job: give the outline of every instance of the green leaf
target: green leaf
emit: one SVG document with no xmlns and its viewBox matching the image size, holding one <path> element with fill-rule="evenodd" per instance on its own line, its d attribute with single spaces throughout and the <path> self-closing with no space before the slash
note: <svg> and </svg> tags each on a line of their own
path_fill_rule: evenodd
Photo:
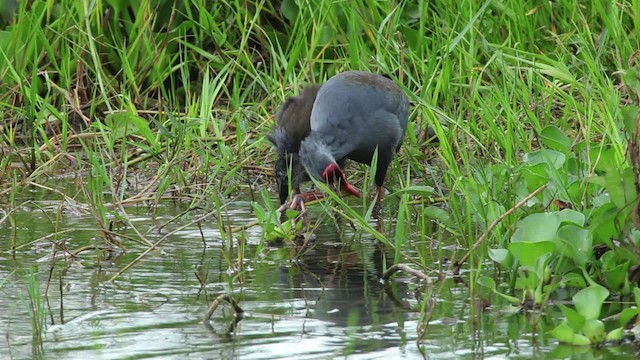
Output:
<svg viewBox="0 0 640 360">
<path fill-rule="evenodd" d="M 485 287 L 495 292 L 496 290 L 496 284 L 494 279 L 490 277 L 483 276 L 483 277 L 478 278 L 477 283 L 481 286 Z"/>
<path fill-rule="evenodd" d="M 525 182 L 528 190 L 530 192 L 549 182 L 550 178 L 547 168 L 547 164 L 537 164 L 535 165 L 527 165 L 522 167 L 520 174 Z"/>
<path fill-rule="evenodd" d="M 513 262 L 513 258 L 507 249 L 490 249 L 488 252 L 489 257 L 495 262 L 507 269 L 511 269 Z"/>
<path fill-rule="evenodd" d="M 586 287 L 586 283 L 584 279 L 581 275 L 575 273 L 569 272 L 564 275 L 561 282 L 567 286 L 582 289 Z"/>
<path fill-rule="evenodd" d="M 555 246 L 554 242 L 550 241 L 538 241 L 536 242 L 513 242 L 508 245 L 509 251 L 514 258 L 518 260 L 521 265 L 534 267 L 537 259 L 547 254 L 553 253 Z M 538 275 L 542 277 L 543 273 Z"/>
<path fill-rule="evenodd" d="M 574 330 L 568 325 L 566 320 L 562 320 L 564 321 L 551 331 L 550 334 L 561 342 L 573 345 L 580 346 L 586 346 L 591 344 L 591 341 L 586 337 L 580 334 L 576 334 Z"/>
<path fill-rule="evenodd" d="M 635 181 L 632 168 L 628 167 L 622 169 L 612 169 L 605 174 L 605 187 L 609 193 L 614 204 L 620 209 L 624 208 L 628 205 L 634 202 L 637 196 L 635 186 Z"/>
<path fill-rule="evenodd" d="M 533 242 L 552 241 L 555 237 L 561 221 L 561 219 L 557 212 L 551 212 L 549 213 L 537 213 L 529 215 L 518 224 L 518 228 L 510 240 L 513 242 Z"/>
<path fill-rule="evenodd" d="M 620 292 L 624 289 L 625 285 L 628 281 L 627 275 L 629 266 L 629 260 L 625 259 L 620 263 L 616 265 L 602 270 L 605 279 L 605 283 L 609 289 Z M 613 251 L 609 251 L 607 254 L 612 253 L 610 254 L 615 255 Z"/>
<path fill-rule="evenodd" d="M 606 335 L 605 327 L 603 322 L 597 319 L 591 319 L 586 321 L 582 329 L 582 333 L 588 338 L 589 338 L 594 345 L 603 341 Z"/>
<path fill-rule="evenodd" d="M 640 315 L 640 308 L 636 307 L 631 307 L 633 308 L 628 308 L 623 310 L 620 314 L 619 322 L 622 327 L 625 327 L 630 321 L 634 319 L 639 315 Z"/>
<path fill-rule="evenodd" d="M 586 321 L 584 317 L 577 312 L 577 311 L 562 304 L 558 304 L 561 310 L 566 319 L 568 324 L 575 332 L 579 332 L 583 327 Z"/>
<path fill-rule="evenodd" d="M 564 256 L 572 259 L 576 265 L 583 267 L 589 262 L 591 261 L 592 249 L 592 236 L 591 231 L 574 225 L 563 225 L 558 231 L 556 240 L 558 252 Z"/>
<path fill-rule="evenodd" d="M 609 291 L 605 288 L 599 285 L 593 285 L 581 290 L 572 297 L 575 306 L 577 311 L 588 320 L 594 320 L 599 318 L 602 305 L 609 295 Z"/>
<path fill-rule="evenodd" d="M 291 23 L 295 22 L 297 16 L 299 12 L 299 8 L 295 1 L 296 0 L 283 0 L 280 6 L 280 10 L 283 16 L 288 19 Z"/>
<path fill-rule="evenodd" d="M 557 213 L 559 214 L 561 223 L 564 223 L 569 222 L 582 227 L 585 223 L 585 215 L 582 213 L 578 211 L 571 209 L 565 209 Z"/>
<path fill-rule="evenodd" d="M 555 150 L 561 152 L 565 154 L 567 153 L 572 142 L 570 138 L 561 131 L 557 126 L 549 125 L 542 130 L 540 134 L 540 140 L 543 145 L 550 149 Z"/>
<path fill-rule="evenodd" d="M 618 156 L 614 148 L 608 145 L 600 145 L 594 144 L 590 147 L 589 154 L 589 160 L 593 167 L 595 165 L 595 172 L 607 172 L 611 170 L 617 170 L 618 165 Z"/>
<path fill-rule="evenodd" d="M 606 335 L 605 340 L 608 341 L 618 341 L 622 340 L 623 332 L 624 327 L 620 327 L 611 331 Z"/>
<path fill-rule="evenodd" d="M 497 287 L 495 281 L 489 277 L 483 276 L 478 279 L 477 283 L 481 286 L 486 288 L 490 290 L 495 294 L 501 297 L 507 301 L 512 304 L 519 304 L 521 303 L 520 299 L 507 295 L 497 291 Z"/>
<path fill-rule="evenodd" d="M 637 121 L 639 116 L 639 110 L 638 106 L 634 105 L 630 105 L 621 107 L 621 114 L 623 122 L 625 126 L 625 131 L 628 137 L 628 138 L 632 138 L 637 125 Z"/>
<path fill-rule="evenodd" d="M 443 223 L 448 223 L 450 219 L 450 216 L 448 212 L 436 206 L 428 206 L 422 210 L 423 213 L 427 218 L 432 219 L 439 221 Z"/>
<path fill-rule="evenodd" d="M 531 165 L 546 164 L 556 169 L 560 169 L 563 165 L 567 157 L 562 153 L 554 150 L 546 149 L 541 150 L 525 154 L 523 158 L 524 162 Z"/>
</svg>

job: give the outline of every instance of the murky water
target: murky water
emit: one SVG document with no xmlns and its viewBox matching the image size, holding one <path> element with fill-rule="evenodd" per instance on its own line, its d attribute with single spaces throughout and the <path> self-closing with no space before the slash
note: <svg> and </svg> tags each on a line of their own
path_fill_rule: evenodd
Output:
<svg viewBox="0 0 640 360">
<path fill-rule="evenodd" d="M 630 345 L 596 350 L 560 347 L 546 332 L 554 326 L 550 318 L 539 319 L 535 332 L 527 316 L 496 308 L 483 312 L 475 299 L 469 299 L 468 279 L 435 281 L 433 316 L 421 345 L 416 342 L 422 322 L 419 309 L 424 299 L 424 289 L 411 277 L 400 274 L 386 287 L 379 282 L 380 274 L 394 256 L 368 237 L 354 239 L 350 228 L 327 223 L 317 229 L 313 248 L 292 262 L 296 247 L 285 245 L 273 245 L 260 250 L 260 227 L 253 227 L 244 232 L 247 245 L 244 250 L 243 271 L 230 271 L 236 264 L 237 248 L 227 251 L 214 219 L 210 218 L 199 228 L 194 226 L 178 231 L 113 282 L 107 281 L 147 248 L 122 238 L 129 251 L 118 256 L 100 259 L 94 249 L 81 254 L 77 260 L 58 258 L 51 273 L 52 240 L 43 238 L 69 228 L 53 238 L 57 241 L 63 240 L 71 251 L 83 246 L 102 243 L 92 216 L 67 214 L 60 218 L 55 215 L 56 204 L 38 201 L 14 215 L 15 222 L 5 221 L 0 227 L 0 358 L 26 359 L 38 356 L 50 359 L 85 359 L 162 358 L 321 359 L 338 358 L 361 359 L 542 358 L 555 357 L 635 359 L 638 353 Z M 171 202 L 160 207 L 154 223 L 145 206 L 125 208 L 139 230 L 153 243 L 186 222 L 173 222 L 159 233 L 154 228 L 184 210 Z M 30 273 L 44 294 L 49 276 L 51 280 L 46 304 L 46 326 L 40 347 L 33 337 L 28 288 Z M 233 332 L 228 331 L 235 323 L 229 304 L 221 305 L 211 319 L 209 328 L 202 324 L 202 318 L 212 299 L 223 293 L 233 293 L 245 313 Z M 249 201 L 236 201 L 229 208 L 228 215 L 233 225 L 242 225 L 254 219 Z M 13 254 L 8 251 L 11 239 L 26 245 Z M 207 285 L 201 287 L 198 277 Z"/>
</svg>

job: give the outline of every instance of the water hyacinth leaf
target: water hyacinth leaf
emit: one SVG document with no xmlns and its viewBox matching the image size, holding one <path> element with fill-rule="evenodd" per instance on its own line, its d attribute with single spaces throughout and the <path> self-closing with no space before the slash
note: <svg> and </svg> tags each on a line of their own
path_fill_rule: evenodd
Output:
<svg viewBox="0 0 640 360">
<path fill-rule="evenodd" d="M 629 265 L 629 260 L 625 260 L 621 263 L 603 270 L 604 279 L 607 287 L 613 290 L 620 292 L 624 292 L 625 288 L 629 292 L 628 285 L 629 285 L 627 276 Z M 613 250 L 607 253 L 613 254 Z"/>
<path fill-rule="evenodd" d="M 557 248 L 560 254 L 573 260 L 576 265 L 583 267 L 591 260 L 592 248 L 592 236 L 591 231 L 571 224 L 560 227 L 558 231 L 556 240 L 558 245 Z"/>
<path fill-rule="evenodd" d="M 586 282 L 582 276 L 578 274 L 570 272 L 564 275 L 561 282 L 563 284 L 566 286 L 581 289 L 585 288 L 587 286 Z"/>
<path fill-rule="evenodd" d="M 625 70 L 623 76 L 624 83 L 626 87 L 635 92 L 637 96 L 640 96 L 640 82 L 638 70 L 632 67 Z"/>
<path fill-rule="evenodd" d="M 572 141 L 568 136 L 561 131 L 557 126 L 549 125 L 542 130 L 540 134 L 540 140 L 543 145 L 550 149 L 554 150 L 559 151 L 566 154 L 568 151 Z"/>
<path fill-rule="evenodd" d="M 426 206 L 428 207 L 424 208 L 422 212 L 427 218 L 436 220 L 443 223 L 448 223 L 450 219 L 450 217 L 449 213 L 442 209 L 438 207 L 434 206 Z"/>
<path fill-rule="evenodd" d="M 610 247 L 613 247 L 611 239 L 617 238 L 620 230 L 616 225 L 616 217 L 618 216 L 619 212 L 618 208 L 612 203 L 608 203 L 599 207 L 591 214 L 589 228 L 592 231 L 594 244 L 606 244 Z"/>
<path fill-rule="evenodd" d="M 554 150 L 546 149 L 540 150 L 525 154 L 522 160 L 529 165 L 546 164 L 556 169 L 560 169 L 564 164 L 566 157 L 563 153 Z"/>
<path fill-rule="evenodd" d="M 577 311 L 588 320 L 598 319 L 599 317 L 602 305 L 609 295 L 609 291 L 605 288 L 599 285 L 593 285 L 581 290 L 572 297 L 575 306 Z"/>
<path fill-rule="evenodd" d="M 550 332 L 551 335 L 560 341 L 560 342 L 577 346 L 587 346 L 591 344 L 591 341 L 586 337 L 582 335 L 578 334 L 568 325 L 566 320 L 563 320 L 559 325 Z"/>
<path fill-rule="evenodd" d="M 586 319 L 575 310 L 563 304 L 558 304 L 561 310 L 567 321 L 567 324 L 571 327 L 573 331 L 578 332 L 582 329 L 585 323 Z"/>
<path fill-rule="evenodd" d="M 299 12 L 299 8 L 295 0 L 283 0 L 280 5 L 280 10 L 283 16 L 288 20 L 293 23 L 296 19 L 297 16 Z"/>
<path fill-rule="evenodd" d="M 623 333 L 624 327 L 620 327 L 611 331 L 606 335 L 605 340 L 606 341 L 618 341 L 622 340 Z"/>
<path fill-rule="evenodd" d="M 634 105 L 630 105 L 628 106 L 622 106 L 621 111 L 622 119 L 625 126 L 625 129 L 628 137 L 630 138 L 632 137 L 637 125 L 636 124 L 639 115 L 639 110 L 638 106 Z"/>
<path fill-rule="evenodd" d="M 606 333 L 605 328 L 603 322 L 597 319 L 591 319 L 586 321 L 582 329 L 582 334 L 588 338 L 593 344 L 597 344 L 601 342 L 605 339 Z"/>
<path fill-rule="evenodd" d="M 501 297 L 511 304 L 520 304 L 520 299 L 502 293 L 497 291 L 497 287 L 495 282 L 492 278 L 484 276 L 479 278 L 477 282 L 480 286 L 484 287 L 490 290 L 495 294 Z"/>
<path fill-rule="evenodd" d="M 530 192 L 549 182 L 550 178 L 548 174 L 546 164 L 538 164 L 534 165 L 527 165 L 521 168 L 520 174 L 524 180 L 527 186 L 528 191 Z"/>
<path fill-rule="evenodd" d="M 596 172 L 607 172 L 611 170 L 617 170 L 619 163 L 619 157 L 614 148 L 610 146 L 606 145 L 601 145 L 593 144 L 589 151 L 589 160 Z"/>
<path fill-rule="evenodd" d="M 489 257 L 495 262 L 499 264 L 503 267 L 507 269 L 511 269 L 513 262 L 513 258 L 510 253 L 507 249 L 489 249 L 488 252 Z"/>
<path fill-rule="evenodd" d="M 617 207 L 621 209 L 634 202 L 637 196 L 635 186 L 635 181 L 632 168 L 628 167 L 622 169 L 613 169 L 607 172 L 605 176 L 605 186 L 611 197 L 611 199 Z"/>
<path fill-rule="evenodd" d="M 552 254 L 555 249 L 555 244 L 551 241 L 539 241 L 535 242 L 511 242 L 508 247 L 509 251 L 514 258 L 518 260 L 521 265 L 533 267 L 536 263 L 537 260 L 543 256 Z"/>
<path fill-rule="evenodd" d="M 566 222 L 572 223 L 578 226 L 584 226 L 585 222 L 585 216 L 583 213 L 576 211 L 572 209 L 565 209 L 557 213 L 559 214 L 561 223 L 568 223 Z"/>
<path fill-rule="evenodd" d="M 494 279 L 490 277 L 485 276 L 478 278 L 477 283 L 480 285 L 493 291 L 497 291 L 496 290 L 497 287 Z"/>
<path fill-rule="evenodd" d="M 636 307 L 631 307 L 633 308 L 628 308 L 623 310 L 620 314 L 620 324 L 623 328 L 624 327 L 631 321 L 636 319 L 636 317 L 640 315 L 640 308 Z"/>
<path fill-rule="evenodd" d="M 518 228 L 511 238 L 511 242 L 531 242 L 552 241 L 555 237 L 561 222 L 561 218 L 557 212 L 550 212 L 548 213 L 539 213 L 531 214 L 518 223 Z"/>
</svg>

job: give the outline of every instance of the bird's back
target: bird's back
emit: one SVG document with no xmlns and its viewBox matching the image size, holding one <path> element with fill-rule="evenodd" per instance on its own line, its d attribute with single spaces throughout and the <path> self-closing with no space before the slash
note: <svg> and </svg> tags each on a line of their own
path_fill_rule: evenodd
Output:
<svg viewBox="0 0 640 360">
<path fill-rule="evenodd" d="M 328 80 L 318 92 L 311 114 L 311 133 L 321 138 L 331 149 L 336 159 L 348 158 L 356 161 L 365 163 L 369 162 L 376 148 L 395 151 L 401 143 L 406 131 L 408 116 L 408 100 L 402 89 L 391 80 L 383 76 L 361 71 L 349 71 L 337 75 Z"/>
<path fill-rule="evenodd" d="M 287 98 L 285 102 L 280 108 L 276 116 L 276 128 L 273 134 L 273 141 L 278 150 L 281 154 L 286 153 L 293 154 L 298 152 L 301 141 L 310 133 L 310 118 L 314 102 L 320 87 L 319 85 L 312 85 L 303 89 L 299 95 Z"/>
</svg>

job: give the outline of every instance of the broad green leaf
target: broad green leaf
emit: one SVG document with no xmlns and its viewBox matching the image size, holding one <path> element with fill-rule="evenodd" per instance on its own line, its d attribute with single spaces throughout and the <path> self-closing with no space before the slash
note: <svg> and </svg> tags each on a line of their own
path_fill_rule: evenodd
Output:
<svg viewBox="0 0 640 360">
<path fill-rule="evenodd" d="M 617 238 L 620 230 L 616 225 L 616 218 L 619 213 L 618 208 L 612 203 L 609 203 L 597 208 L 591 213 L 589 228 L 592 232 L 593 236 L 593 245 L 602 244 L 606 244 L 610 247 L 613 247 L 611 240 L 613 238 Z"/>
<path fill-rule="evenodd" d="M 540 134 L 540 140 L 543 145 L 550 149 L 555 150 L 561 152 L 565 154 L 567 153 L 572 142 L 570 138 L 565 134 L 557 127 L 552 125 L 549 125 L 542 130 Z"/>
<path fill-rule="evenodd" d="M 506 269 L 511 269 L 513 262 L 513 258 L 507 249 L 490 249 L 488 252 L 489 257 L 495 262 L 499 264 Z"/>
<path fill-rule="evenodd" d="M 535 165 L 528 165 L 521 167 L 520 174 L 525 182 L 529 193 L 550 181 L 550 179 L 546 164 L 537 164 Z"/>
<path fill-rule="evenodd" d="M 525 154 L 523 158 L 523 161 L 528 164 L 533 165 L 542 164 L 540 163 L 547 164 L 556 169 L 560 169 L 564 164 L 566 157 L 563 153 L 554 150 L 546 149 L 540 150 Z"/>
<path fill-rule="evenodd" d="M 638 71 L 635 67 L 631 67 L 625 70 L 622 77 L 625 85 L 630 92 L 635 92 L 635 96 L 640 96 L 640 81 Z"/>
<path fill-rule="evenodd" d="M 443 223 L 448 223 L 450 219 L 450 216 L 448 212 L 436 206 L 428 206 L 422 210 L 423 213 L 427 218 L 432 219 L 439 221 Z"/>
<path fill-rule="evenodd" d="M 490 277 L 485 276 L 481 276 L 483 277 L 478 278 L 477 283 L 482 286 L 487 288 L 493 291 L 496 291 L 496 284 L 494 279 Z"/>
<path fill-rule="evenodd" d="M 605 288 L 599 285 L 593 285 L 581 290 L 572 297 L 575 306 L 577 311 L 588 320 L 594 320 L 599 318 L 602 305 L 609 295 L 609 291 Z"/>
<path fill-rule="evenodd" d="M 625 131 L 628 137 L 632 138 L 637 125 L 637 121 L 639 117 L 639 110 L 638 106 L 634 105 L 627 105 L 629 106 L 624 106 L 620 108 L 621 113 L 623 122 L 625 126 Z"/>
<path fill-rule="evenodd" d="M 606 335 L 605 340 L 606 341 L 618 341 L 622 340 L 623 333 L 624 327 L 620 327 L 611 331 Z"/>
<path fill-rule="evenodd" d="M 537 259 L 548 254 L 550 255 L 555 250 L 555 245 L 553 241 L 538 241 L 536 242 L 513 242 L 508 245 L 509 251 L 513 257 L 518 260 L 521 265 L 534 267 Z M 542 278 L 543 274 L 537 274 Z"/>
<path fill-rule="evenodd" d="M 531 242 L 552 241 L 555 237 L 561 221 L 561 217 L 555 211 L 550 213 L 537 213 L 529 215 L 518 224 L 518 228 L 510 240 L 513 242 Z"/>
<path fill-rule="evenodd" d="M 583 335 L 590 339 L 593 344 L 599 343 L 603 341 L 606 335 L 605 327 L 603 322 L 597 319 L 591 319 L 586 321 L 582 329 Z"/>
<path fill-rule="evenodd" d="M 576 265 L 583 267 L 589 262 L 591 261 L 592 249 L 592 236 L 589 230 L 571 224 L 562 226 L 558 231 L 556 240 L 558 252 L 564 256 L 572 259 Z"/>
<path fill-rule="evenodd" d="M 624 289 L 627 282 L 628 282 L 627 273 L 628 275 L 629 261 L 624 259 L 620 264 L 603 270 L 603 274 L 605 279 L 605 283 L 609 289 L 615 291 L 620 292 Z M 613 251 L 608 252 L 613 254 Z"/>
<path fill-rule="evenodd" d="M 609 193 L 614 204 L 620 209 L 624 208 L 635 201 L 637 196 L 635 186 L 635 181 L 632 168 L 627 167 L 623 169 L 610 170 L 605 175 L 605 187 Z"/>
<path fill-rule="evenodd" d="M 520 299 L 502 293 L 498 291 L 497 292 L 497 287 L 495 282 L 492 278 L 484 276 L 485 277 L 480 277 L 477 282 L 481 286 L 486 288 L 490 290 L 495 294 L 501 297 L 507 301 L 512 304 L 519 304 L 521 303 Z"/>
<path fill-rule="evenodd" d="M 581 275 L 571 272 L 569 272 L 564 275 L 562 279 L 562 283 L 566 286 L 582 289 L 586 287 L 586 283 L 584 279 Z"/>
<path fill-rule="evenodd" d="M 585 215 L 580 212 L 576 211 L 572 209 L 565 209 L 557 213 L 559 214 L 561 223 L 569 222 L 579 226 L 584 226 L 585 222 Z"/>
<path fill-rule="evenodd" d="M 630 308 L 625 309 L 620 313 L 620 317 L 619 322 L 622 327 L 624 327 L 632 320 L 636 319 L 636 317 L 640 315 L 640 308 L 636 307 L 632 307 Z"/>
<path fill-rule="evenodd" d="M 598 145 L 594 144 L 589 151 L 589 160 L 591 164 L 597 172 L 607 172 L 611 170 L 615 170 L 619 167 L 618 160 L 618 156 L 614 148 L 608 145 Z"/>
<path fill-rule="evenodd" d="M 568 325 L 566 320 L 562 320 L 564 321 L 551 331 L 550 334 L 561 342 L 573 345 L 580 346 L 587 346 L 591 344 L 590 340 L 586 337 L 580 334 L 576 334 L 574 330 Z"/>
<path fill-rule="evenodd" d="M 575 310 L 563 304 L 558 304 L 561 310 L 566 319 L 568 324 L 575 332 L 579 332 L 583 327 L 585 323 L 585 318 L 581 315 Z"/>
<path fill-rule="evenodd" d="M 299 12 L 299 8 L 295 0 L 283 0 L 280 5 L 280 10 L 283 16 L 288 19 L 291 23 L 295 22 L 297 16 Z"/>
</svg>

